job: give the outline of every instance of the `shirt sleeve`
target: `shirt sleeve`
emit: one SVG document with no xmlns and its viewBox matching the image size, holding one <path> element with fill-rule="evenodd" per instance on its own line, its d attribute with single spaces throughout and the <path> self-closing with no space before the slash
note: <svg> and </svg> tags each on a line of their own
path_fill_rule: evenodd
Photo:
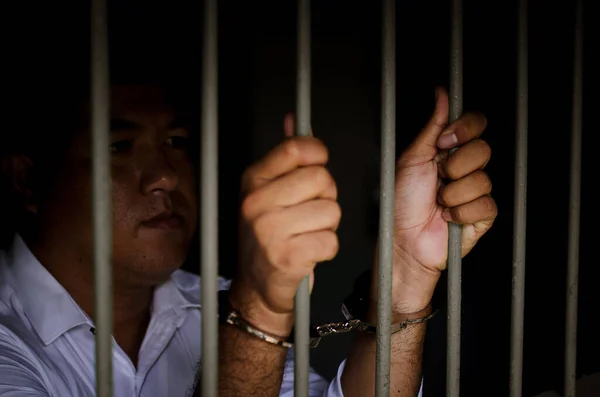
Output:
<svg viewBox="0 0 600 397">
<path fill-rule="evenodd" d="M 49 393 L 46 389 L 39 373 L 34 364 L 27 356 L 23 349 L 20 348 L 19 343 L 0 327 L 0 397 L 50 397 Z"/>
<path fill-rule="evenodd" d="M 339 367 L 336 375 L 331 382 L 328 382 L 311 368 L 309 374 L 309 397 L 342 397 L 344 396 L 341 385 L 341 377 L 345 368 L 346 360 L 343 360 Z M 294 370 L 293 351 L 290 349 L 286 362 L 281 390 L 280 397 L 292 397 L 294 394 Z M 422 397 L 423 381 L 421 381 L 418 397 Z"/>
</svg>

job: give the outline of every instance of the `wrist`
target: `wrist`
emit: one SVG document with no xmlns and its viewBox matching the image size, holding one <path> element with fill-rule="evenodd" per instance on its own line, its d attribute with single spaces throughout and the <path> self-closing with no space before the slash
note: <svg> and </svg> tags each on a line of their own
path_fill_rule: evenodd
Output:
<svg viewBox="0 0 600 397">
<path fill-rule="evenodd" d="M 441 274 L 427 271 L 421 271 L 408 266 L 399 266 L 394 269 L 395 273 L 392 284 L 392 309 L 394 313 L 410 314 L 420 312 L 430 306 L 434 291 Z"/>
<path fill-rule="evenodd" d="M 294 313 L 281 313 L 271 310 L 256 290 L 245 286 L 241 283 L 236 283 L 234 280 L 229 291 L 229 300 L 232 308 L 237 311 L 243 319 L 258 329 L 266 333 L 279 338 L 286 338 L 290 336 L 293 325 L 294 319 Z"/>
<path fill-rule="evenodd" d="M 430 268 L 425 266 L 418 261 L 409 253 L 402 249 L 396 249 L 394 253 L 394 268 L 393 295 L 393 310 L 402 313 L 411 313 L 420 312 L 430 306 L 432 297 L 441 274 L 439 270 Z"/>
<path fill-rule="evenodd" d="M 430 315 L 433 311 L 430 301 L 426 304 L 413 302 L 412 305 L 392 306 L 392 312 L 391 323 L 394 324 L 400 323 L 406 320 L 418 319 Z M 366 320 L 374 325 L 377 321 L 377 301 L 373 300 L 370 300 L 367 313 Z M 421 310 L 417 308 L 422 307 Z"/>
<path fill-rule="evenodd" d="M 392 284 L 392 310 L 393 314 L 409 314 L 421 312 L 430 306 L 434 291 L 441 274 L 439 271 L 428 269 L 406 254 L 397 250 L 394 252 L 394 258 Z M 374 274 L 372 274 L 371 291 L 371 299 L 377 301 L 377 276 L 376 272 L 378 259 L 376 251 L 375 258 Z"/>
</svg>

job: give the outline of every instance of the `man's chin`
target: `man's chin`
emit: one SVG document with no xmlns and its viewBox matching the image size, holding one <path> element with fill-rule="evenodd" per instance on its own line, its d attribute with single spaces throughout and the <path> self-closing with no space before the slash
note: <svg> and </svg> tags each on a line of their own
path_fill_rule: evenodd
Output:
<svg viewBox="0 0 600 397">
<path fill-rule="evenodd" d="M 124 278 L 126 278 L 125 282 L 128 284 L 143 288 L 156 286 L 162 284 L 168 280 L 171 276 L 182 264 L 170 263 L 169 264 L 161 263 L 151 264 L 145 261 L 145 263 L 141 263 L 130 266 L 122 272 Z"/>
<path fill-rule="evenodd" d="M 130 282 L 147 286 L 160 284 L 169 279 L 173 272 L 182 266 L 187 256 L 189 244 L 189 238 L 183 234 L 167 236 L 147 235 L 139 235 L 128 245 L 123 240 L 115 254 L 115 277 L 119 272 Z"/>
<path fill-rule="evenodd" d="M 170 230 L 166 231 L 158 230 L 152 230 L 138 234 L 135 243 L 134 243 L 137 247 L 136 251 L 143 253 L 143 256 L 157 258 L 161 256 L 167 256 L 166 260 L 170 259 L 172 260 L 183 253 L 187 253 L 191 238 L 188 233 L 181 230 Z"/>
</svg>

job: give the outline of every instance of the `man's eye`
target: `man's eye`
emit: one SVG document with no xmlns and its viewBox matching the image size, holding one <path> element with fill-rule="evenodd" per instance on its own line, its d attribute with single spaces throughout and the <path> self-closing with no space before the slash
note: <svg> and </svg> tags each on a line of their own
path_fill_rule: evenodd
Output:
<svg viewBox="0 0 600 397">
<path fill-rule="evenodd" d="M 188 138 L 183 136 L 172 136 L 166 140 L 166 143 L 176 149 L 187 149 L 188 147 Z"/>
<path fill-rule="evenodd" d="M 113 143 L 110 145 L 111 151 L 111 152 L 116 153 L 122 153 L 130 151 L 134 143 L 130 140 L 121 140 L 123 141 L 118 141 Z"/>
</svg>

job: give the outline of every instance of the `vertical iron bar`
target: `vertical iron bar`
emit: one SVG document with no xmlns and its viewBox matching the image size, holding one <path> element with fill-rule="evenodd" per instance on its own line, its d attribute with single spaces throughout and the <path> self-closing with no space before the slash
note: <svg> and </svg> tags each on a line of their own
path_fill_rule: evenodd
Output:
<svg viewBox="0 0 600 397">
<path fill-rule="evenodd" d="M 447 396 L 458 397 L 460 388 L 460 362 L 461 340 L 461 306 L 462 244 L 462 226 L 454 223 L 448 223 L 449 236 L 448 247 L 448 297 L 447 350 L 447 369 L 446 390 Z M 452 0 L 451 39 L 451 67 L 449 101 L 449 123 L 454 122 L 461 116 L 463 108 L 463 31 L 462 0 Z M 451 154 L 457 149 L 452 149 Z"/>
<path fill-rule="evenodd" d="M 201 292 L 202 314 L 201 330 L 202 336 L 202 372 L 201 379 L 202 397 L 218 397 L 218 309 L 217 305 L 218 283 L 218 92 L 217 11 L 217 0 L 205 0 L 204 19 L 204 32 L 202 90 L 202 113 L 201 174 L 201 246 Z"/>
<path fill-rule="evenodd" d="M 297 49 L 297 81 L 296 104 L 296 135 L 303 136 L 312 136 L 311 129 L 311 33 L 310 0 L 298 0 L 297 32 L 298 36 Z M 309 397 L 309 377 L 310 355 L 309 346 L 310 336 L 309 332 L 310 326 L 310 277 L 305 277 L 299 285 L 295 298 L 295 321 L 294 334 L 295 346 L 294 350 L 295 356 L 295 374 L 294 395 L 300 397 Z"/>
<path fill-rule="evenodd" d="M 568 249 L 567 295 L 565 354 L 564 397 L 576 397 L 576 366 L 577 344 L 577 320 L 579 255 L 581 168 L 582 122 L 582 95 L 583 87 L 582 83 L 583 65 L 583 9 L 582 0 L 578 0 L 576 4 L 576 16 L 574 44 L 573 96 L 572 121 L 570 178 L 570 207 Z"/>
<path fill-rule="evenodd" d="M 109 96 L 110 91 L 108 51 L 108 36 L 106 2 L 102 0 L 93 0 L 91 11 L 91 121 L 92 143 L 92 193 L 93 223 L 94 299 L 94 320 L 96 331 L 95 344 L 96 364 L 96 395 L 100 397 L 109 397 L 113 395 L 112 359 L 113 304 L 112 285 L 112 238 L 111 193 L 109 122 L 110 111 Z"/>
<path fill-rule="evenodd" d="M 391 304 L 394 222 L 395 164 L 396 103 L 395 38 L 396 33 L 395 20 L 395 0 L 383 0 L 382 5 L 383 26 L 382 33 L 382 88 L 381 131 L 380 206 L 379 229 L 378 266 L 377 324 L 376 343 L 376 376 L 375 393 L 377 397 L 390 396 L 391 314 L 392 316 Z"/>
<path fill-rule="evenodd" d="M 525 275 L 526 255 L 526 217 L 527 177 L 528 105 L 528 69 L 527 0 L 519 0 L 518 23 L 517 84 L 516 156 L 515 173 L 513 252 L 512 296 L 511 309 L 511 349 L 510 372 L 510 397 L 520 397 L 522 392 L 523 346 L 524 324 Z"/>
</svg>

